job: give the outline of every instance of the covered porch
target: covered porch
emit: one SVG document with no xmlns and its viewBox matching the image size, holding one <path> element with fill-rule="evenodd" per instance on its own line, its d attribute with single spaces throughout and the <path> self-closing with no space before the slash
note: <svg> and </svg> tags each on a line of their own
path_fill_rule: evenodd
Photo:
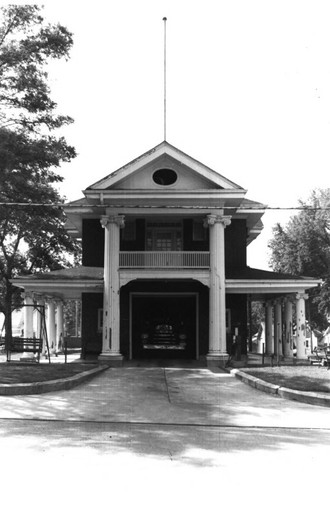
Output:
<svg viewBox="0 0 330 510">
<path fill-rule="evenodd" d="M 17 278 L 11 282 L 23 290 L 24 305 L 22 309 L 23 323 L 21 334 L 25 338 L 44 337 L 43 353 L 47 354 L 48 348 L 52 354 L 62 350 L 65 334 L 64 325 L 64 304 L 68 301 L 72 301 L 81 302 L 83 292 L 99 293 L 103 291 L 103 268 L 92 268 L 78 267 L 68 269 L 60 270 Z"/>
<path fill-rule="evenodd" d="M 258 302 L 263 304 L 265 313 L 264 328 L 264 345 L 258 352 L 277 360 L 286 358 L 307 359 L 313 347 L 307 325 L 306 305 L 308 301 L 308 290 L 321 284 L 321 280 L 305 277 L 296 277 L 247 267 L 243 270 L 230 275 L 226 280 L 226 294 L 245 294 L 247 298 L 247 305 L 249 309 L 252 302 Z"/>
<path fill-rule="evenodd" d="M 295 346 L 297 358 L 306 359 L 310 352 L 310 344 L 306 334 L 306 301 L 308 297 L 307 290 L 322 283 L 312 278 L 299 277 L 299 278 L 246 267 L 227 274 L 225 279 L 226 313 L 220 316 L 219 311 L 212 310 L 208 304 L 208 316 L 204 320 L 209 323 L 212 312 L 226 327 L 226 338 L 221 339 L 221 345 L 224 345 L 226 356 L 223 361 L 228 358 L 231 341 L 237 335 L 244 335 L 243 342 L 248 342 L 246 324 L 240 329 L 230 319 L 238 311 L 229 309 L 228 302 L 240 302 L 240 307 L 247 306 L 249 300 L 263 302 L 265 307 L 265 354 L 271 356 L 293 357 Z M 102 314 L 104 287 L 104 273 L 101 267 L 81 267 L 18 278 L 13 281 L 15 285 L 24 289 L 25 304 L 30 305 L 34 303 L 47 307 L 47 330 L 49 345 L 58 348 L 63 330 L 63 304 L 67 298 L 80 300 L 84 296 L 89 296 L 89 303 L 97 303 L 95 322 L 91 315 L 85 319 L 96 324 L 91 329 L 90 338 L 93 342 L 102 330 Z M 153 267 L 145 268 L 142 274 L 136 265 L 135 267 L 121 267 L 119 273 L 119 284 L 120 290 L 131 282 L 139 280 L 147 282 L 160 282 L 165 280 L 175 285 L 181 281 L 199 283 L 208 293 L 210 288 L 210 271 L 204 267 L 190 269 L 186 268 L 167 270 Z M 126 334 L 129 347 L 124 359 L 132 359 L 134 351 L 132 325 L 135 315 L 127 315 L 128 330 L 120 332 L 120 337 L 116 341 L 121 352 L 123 346 L 122 339 Z M 32 336 L 32 306 L 25 307 L 24 337 Z M 182 289 L 171 293 L 180 301 L 180 294 L 190 293 L 192 311 L 199 305 L 193 290 Z M 200 341 L 198 333 L 194 334 L 194 340 L 191 353 L 194 360 L 199 358 L 198 346 Z M 135 314 L 133 303 L 138 303 L 138 294 L 145 290 L 141 288 L 138 293 L 132 292 L 130 309 Z M 293 336 L 294 316 L 296 321 L 295 340 Z M 157 294 L 149 291 L 148 298 L 152 303 L 152 296 Z M 100 345 L 101 359 L 104 346 L 102 341 Z M 241 297 L 243 299 L 233 299 L 229 296 Z M 118 315 L 122 313 L 119 302 Z M 89 339 L 83 339 L 83 344 Z M 136 311 L 139 305 L 135 304 Z"/>
</svg>

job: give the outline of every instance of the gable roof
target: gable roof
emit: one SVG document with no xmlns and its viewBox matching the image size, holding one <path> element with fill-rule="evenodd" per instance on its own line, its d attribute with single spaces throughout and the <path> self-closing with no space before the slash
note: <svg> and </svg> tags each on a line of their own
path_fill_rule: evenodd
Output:
<svg viewBox="0 0 330 510">
<path fill-rule="evenodd" d="M 127 179 L 144 168 L 157 162 L 161 165 L 163 163 L 175 162 L 181 166 L 188 168 L 190 172 L 196 173 L 202 180 L 209 181 L 215 187 L 219 189 L 242 190 L 243 188 L 180 150 L 167 142 L 164 141 L 158 145 L 132 161 L 93 184 L 88 187 L 87 190 L 106 190 L 115 187 L 118 183 Z"/>
<path fill-rule="evenodd" d="M 171 214 L 198 215 L 221 210 L 221 213 L 229 214 L 234 218 L 246 220 L 247 232 L 247 244 L 254 240 L 259 234 L 263 228 L 261 219 L 266 207 L 261 203 L 252 201 L 245 198 L 247 191 L 240 186 L 167 142 L 163 141 L 158 145 L 143 154 L 90 186 L 83 191 L 85 197 L 65 205 L 64 210 L 68 218 L 67 228 L 72 236 L 78 237 L 82 236 L 82 226 L 83 218 L 97 218 L 101 215 L 120 212 L 124 215 L 150 215 L 156 213 L 166 215 Z M 155 175 L 161 171 L 175 175 L 175 180 L 168 185 L 156 181 Z"/>
</svg>

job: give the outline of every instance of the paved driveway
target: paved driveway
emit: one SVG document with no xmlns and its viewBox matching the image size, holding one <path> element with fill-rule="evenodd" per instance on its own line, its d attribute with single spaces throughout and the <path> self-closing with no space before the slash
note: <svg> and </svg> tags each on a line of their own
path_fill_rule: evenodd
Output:
<svg viewBox="0 0 330 510">
<path fill-rule="evenodd" d="M 284 427 L 330 428 L 330 409 L 291 401 L 265 394 L 242 383 L 232 375 L 219 371 L 211 371 L 207 369 L 144 368 L 111 368 L 91 380 L 71 390 L 27 396 L 0 397 L 0 418 L 14 418 L 102 422 L 172 424 L 221 426 Z"/>
<path fill-rule="evenodd" d="M 98 506 L 103 508 L 166 509 L 221 507 L 256 509 L 287 507 L 311 508 L 314 503 L 315 489 L 326 482 L 330 455 L 330 409 L 289 401 L 262 393 L 242 383 L 230 374 L 202 369 L 132 368 L 108 370 L 89 382 L 69 391 L 30 396 L 0 397 L 0 478 L 3 488 L 4 508 L 47 509 L 70 508 L 88 509 Z"/>
</svg>

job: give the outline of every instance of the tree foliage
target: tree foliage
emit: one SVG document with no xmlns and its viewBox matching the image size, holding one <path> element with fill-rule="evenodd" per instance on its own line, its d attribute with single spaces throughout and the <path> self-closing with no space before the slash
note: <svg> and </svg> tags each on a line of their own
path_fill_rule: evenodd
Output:
<svg viewBox="0 0 330 510">
<path fill-rule="evenodd" d="M 9 281 L 18 274 L 27 274 L 42 270 L 52 270 L 64 267 L 68 264 L 67 254 L 71 253 L 73 257 L 79 254 L 79 245 L 68 236 L 64 228 L 65 217 L 61 209 L 57 205 L 63 201 L 54 186 L 63 179 L 55 170 L 63 162 L 68 162 L 76 155 L 73 147 L 69 146 L 63 137 L 57 137 L 53 134 L 54 130 L 72 122 L 71 118 L 57 113 L 57 105 L 51 98 L 46 69 L 48 63 L 54 59 L 68 58 L 72 43 L 72 34 L 60 24 L 49 26 L 42 17 L 42 7 L 35 5 L 11 5 L 0 8 L 0 311 L 5 312 L 6 330 L 11 331 L 10 312 L 13 305 L 18 302 L 17 292 Z"/>
<path fill-rule="evenodd" d="M 320 327 L 326 327 L 326 314 L 330 313 L 330 189 L 313 191 L 307 201 L 300 201 L 301 211 L 290 218 L 289 222 L 284 227 L 278 223 L 273 229 L 273 237 L 269 244 L 272 253 L 270 263 L 274 270 L 298 276 L 308 276 L 322 279 L 323 283 L 321 288 L 310 290 L 310 304 L 311 320 Z"/>
<path fill-rule="evenodd" d="M 42 8 L 37 5 L 10 5 L 0 9 L 0 102 L 1 106 L 0 123 L 2 127 L 21 129 L 36 132 L 46 125 L 50 130 L 73 121 L 70 117 L 54 114 L 57 104 L 51 100 L 49 87 L 47 81 L 46 65 L 51 59 L 68 58 L 73 41 L 71 33 L 60 24 L 54 25 L 45 24 L 44 20 L 41 14 Z"/>
</svg>

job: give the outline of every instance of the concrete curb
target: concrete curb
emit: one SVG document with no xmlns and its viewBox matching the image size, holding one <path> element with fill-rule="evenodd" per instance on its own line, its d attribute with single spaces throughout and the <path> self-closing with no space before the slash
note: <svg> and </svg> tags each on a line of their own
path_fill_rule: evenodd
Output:
<svg viewBox="0 0 330 510">
<path fill-rule="evenodd" d="M 278 386 L 259 379 L 245 372 L 235 369 L 233 369 L 229 372 L 234 375 L 243 382 L 261 391 L 278 396 L 282 398 L 293 400 L 313 405 L 318 405 L 328 407 L 330 407 L 330 395 L 321 393 L 300 391 Z"/>
<path fill-rule="evenodd" d="M 301 391 L 290 389 L 284 387 L 280 387 L 278 391 L 278 395 L 284 398 L 301 402 L 314 405 L 318 405 L 326 407 L 330 407 L 330 394 L 324 394 L 313 392 L 309 392 Z"/>
<path fill-rule="evenodd" d="M 230 372 L 243 382 L 255 388 L 260 390 L 274 395 L 278 394 L 278 389 L 279 391 L 280 386 L 276 385 L 266 382 L 247 373 L 241 371 L 237 369 L 234 369 L 230 371 Z"/>
<path fill-rule="evenodd" d="M 67 378 L 39 382 L 29 383 L 5 384 L 0 384 L 0 396 L 26 395 L 39 394 L 55 391 L 68 390 L 90 379 L 109 368 L 106 364 L 102 366 L 98 367 Z"/>
</svg>

